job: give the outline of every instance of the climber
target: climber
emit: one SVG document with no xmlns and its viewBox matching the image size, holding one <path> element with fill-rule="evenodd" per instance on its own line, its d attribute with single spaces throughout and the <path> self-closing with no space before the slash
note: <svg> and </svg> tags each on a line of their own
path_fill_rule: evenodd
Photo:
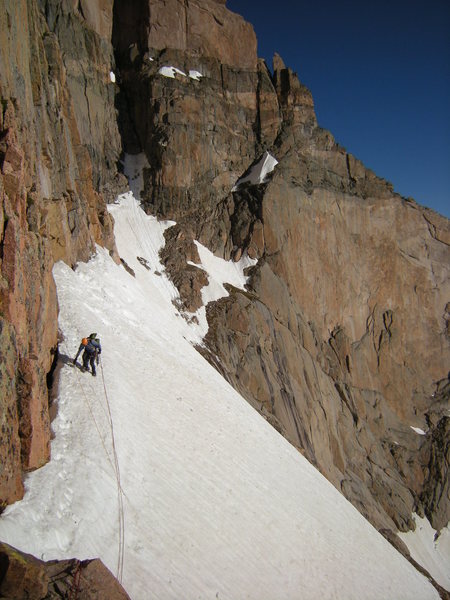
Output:
<svg viewBox="0 0 450 600">
<path fill-rule="evenodd" d="M 101 345 L 96 333 L 91 333 L 88 338 L 83 338 L 73 362 L 74 366 L 76 364 L 79 354 L 84 350 L 82 358 L 83 365 L 81 370 L 85 371 L 89 370 L 89 363 L 91 366 L 92 375 L 96 377 L 96 371 L 95 364 L 99 365 L 99 356 L 101 353 Z"/>
</svg>

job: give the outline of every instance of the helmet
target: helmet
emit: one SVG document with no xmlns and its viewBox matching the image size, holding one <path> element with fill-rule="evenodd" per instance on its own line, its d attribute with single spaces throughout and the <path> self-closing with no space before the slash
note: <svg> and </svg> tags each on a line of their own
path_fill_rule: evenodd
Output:
<svg viewBox="0 0 450 600">
<path fill-rule="evenodd" d="M 97 337 L 97 333 L 92 333 L 89 335 L 89 339 L 95 339 Z"/>
<path fill-rule="evenodd" d="M 82 341 L 82 343 L 85 347 L 88 343 L 88 339 L 87 338 L 83 338 Z"/>
</svg>

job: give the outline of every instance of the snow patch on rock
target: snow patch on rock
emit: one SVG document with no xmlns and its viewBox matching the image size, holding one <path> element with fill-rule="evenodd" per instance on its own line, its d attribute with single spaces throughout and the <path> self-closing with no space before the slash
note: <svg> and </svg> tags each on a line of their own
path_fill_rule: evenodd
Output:
<svg viewBox="0 0 450 600">
<path fill-rule="evenodd" d="M 409 427 L 418 434 L 421 435 L 426 435 L 426 432 L 420 428 L 412 426 Z"/>
<path fill-rule="evenodd" d="M 164 66 L 159 69 L 158 73 L 166 77 L 170 78 L 174 78 L 177 74 L 182 76 L 184 77 L 188 76 L 184 72 L 175 67 L 171 66 Z"/>
<path fill-rule="evenodd" d="M 407 546 L 412 558 L 429 571 L 433 578 L 443 587 L 450 592 L 450 530 L 448 525 L 440 531 L 439 536 L 433 528 L 426 517 L 421 518 L 416 513 L 413 517 L 416 524 L 416 531 L 400 532 L 397 534 Z"/>
<path fill-rule="evenodd" d="M 278 162 L 270 153 L 266 151 L 258 162 L 253 166 L 248 174 L 238 180 L 232 190 L 236 192 L 240 185 L 247 183 L 254 185 L 262 184 L 266 182 L 269 174 L 273 171 Z"/>
<path fill-rule="evenodd" d="M 202 288 L 202 297 L 203 305 L 196 313 L 202 335 L 206 335 L 208 328 L 206 317 L 206 307 L 208 303 L 230 295 L 223 284 L 229 284 L 239 289 L 245 290 L 248 278 L 244 273 L 245 269 L 256 264 L 258 260 L 249 258 L 246 254 L 238 261 L 228 261 L 216 256 L 204 246 L 195 240 L 200 259 L 200 265 L 189 261 L 188 264 L 202 269 L 207 273 L 209 282 L 208 285 Z"/>
<path fill-rule="evenodd" d="M 196 70 L 190 70 L 189 73 L 189 77 L 192 79 L 199 81 L 203 76 L 203 74 Z"/>
<path fill-rule="evenodd" d="M 193 69 L 189 70 L 188 76 L 187 74 L 181 70 L 173 66 L 162 66 L 158 71 L 159 74 L 169 78 L 175 78 L 177 74 L 183 77 L 187 77 L 193 80 L 199 81 L 203 76 L 203 74 L 197 70 Z"/>
<path fill-rule="evenodd" d="M 236 262 L 231 260 L 227 261 L 214 255 L 211 251 L 197 241 L 195 241 L 201 261 L 201 267 L 208 273 L 209 285 L 202 288 L 202 297 L 205 305 L 208 303 L 229 295 L 223 284 L 227 283 L 239 289 L 246 290 L 245 286 L 247 282 L 248 278 L 244 273 L 245 269 L 256 264 L 257 259 L 251 259 L 246 255 Z"/>
</svg>

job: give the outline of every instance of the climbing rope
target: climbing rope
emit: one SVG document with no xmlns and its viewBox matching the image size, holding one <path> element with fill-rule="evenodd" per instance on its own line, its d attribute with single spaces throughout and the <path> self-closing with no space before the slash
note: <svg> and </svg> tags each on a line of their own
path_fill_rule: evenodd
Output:
<svg viewBox="0 0 450 600">
<path fill-rule="evenodd" d="M 125 530 L 124 507 L 123 498 L 124 494 L 121 484 L 119 463 L 116 448 L 113 422 L 107 390 L 104 375 L 102 363 L 100 359 L 100 364 L 103 388 L 106 405 L 106 410 L 101 404 L 102 410 L 108 420 L 110 429 L 113 460 L 106 446 L 105 439 L 102 435 L 83 384 L 81 376 L 77 368 L 77 379 L 86 405 L 88 409 L 96 429 L 106 455 L 108 461 L 115 475 L 117 484 L 118 502 L 118 512 L 119 534 L 118 552 L 117 571 L 116 576 L 119 582 L 122 584 L 124 559 Z M 69 356 L 66 348 L 62 345 L 67 356 Z"/>
<path fill-rule="evenodd" d="M 115 441 L 114 428 L 110 405 L 105 381 L 102 361 L 100 359 L 100 366 L 105 399 L 109 416 L 111 435 L 111 440 L 113 452 L 116 476 L 118 497 L 119 517 L 119 550 L 118 557 L 117 578 L 122 584 L 124 557 L 125 531 L 125 525 L 123 499 L 123 493 L 121 485 L 120 470 Z"/>
<path fill-rule="evenodd" d="M 108 461 L 114 473 L 115 471 L 115 466 L 114 466 L 105 443 L 105 440 L 101 432 L 94 414 L 92 408 L 91 404 L 89 400 L 83 385 L 79 371 L 76 368 L 76 372 L 79 386 L 82 392 L 83 398 L 86 405 L 90 414 L 96 429 L 104 450 Z M 63 346 L 64 351 L 65 351 L 67 356 L 69 356 L 67 353 L 67 349 Z M 104 414 L 108 419 L 108 416 L 102 407 Z"/>
<path fill-rule="evenodd" d="M 73 575 L 73 582 L 71 587 L 68 593 L 68 600 L 77 600 L 78 594 L 80 590 L 81 570 L 81 563 L 78 559 L 76 562 L 76 567 L 75 571 Z"/>
</svg>

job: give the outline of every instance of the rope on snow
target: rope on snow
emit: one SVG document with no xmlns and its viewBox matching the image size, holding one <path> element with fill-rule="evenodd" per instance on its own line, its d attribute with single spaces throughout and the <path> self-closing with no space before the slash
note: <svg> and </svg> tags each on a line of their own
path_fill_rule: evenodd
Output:
<svg viewBox="0 0 450 600">
<path fill-rule="evenodd" d="M 83 396 L 105 452 L 107 458 L 115 475 L 117 484 L 118 498 L 119 545 L 118 552 L 117 571 L 116 576 L 119 582 L 122 584 L 124 559 L 125 531 L 124 504 L 123 499 L 124 493 L 121 484 L 119 463 L 116 448 L 113 421 L 104 375 L 102 361 L 100 360 L 103 387 L 107 410 L 107 414 L 102 406 L 103 411 L 109 422 L 114 463 L 106 446 L 104 437 L 102 435 L 87 395 L 82 382 L 81 376 L 77 368 L 77 379 Z M 68 357 L 66 348 L 62 345 Z M 78 593 L 76 590 L 75 598 Z"/>
<path fill-rule="evenodd" d="M 100 359 L 100 364 L 104 393 L 109 417 L 111 433 L 111 437 L 114 460 L 117 484 L 119 513 L 119 548 L 118 559 L 117 578 L 122 584 L 124 557 L 125 531 L 125 525 L 123 499 L 123 491 L 121 486 L 120 471 L 119 463 L 116 448 L 113 421 L 111 411 L 104 375 L 102 362 Z"/>
</svg>

